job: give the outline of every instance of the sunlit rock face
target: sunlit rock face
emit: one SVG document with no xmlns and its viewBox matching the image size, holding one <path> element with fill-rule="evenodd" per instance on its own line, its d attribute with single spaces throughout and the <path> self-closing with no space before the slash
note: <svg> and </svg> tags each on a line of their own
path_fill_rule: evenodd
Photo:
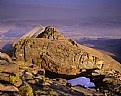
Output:
<svg viewBox="0 0 121 96">
<path fill-rule="evenodd" d="M 39 35 L 38 34 L 42 33 L 45 29 L 43 26 L 39 25 L 36 27 L 31 31 L 21 37 L 20 39 L 31 38 L 35 38 Z"/>
<path fill-rule="evenodd" d="M 91 70 L 89 74 L 94 75 L 92 76 L 100 75 L 109 74 L 113 71 L 112 70 L 115 72 L 116 71 L 120 72 L 120 68 L 121 68 L 120 64 L 107 55 L 96 50 L 82 45 L 77 44 L 76 42 L 72 40 L 68 40 L 64 38 L 64 36 L 60 34 L 58 30 L 54 28 L 49 26 L 50 27 L 46 27 L 44 31 L 42 33 L 42 30 L 33 31 L 34 34 L 39 33 L 36 37 L 37 38 L 31 38 L 32 36 L 32 34 L 30 38 L 22 38 L 17 42 L 14 44 L 15 52 L 14 51 L 16 59 L 18 60 L 32 63 L 37 65 L 43 68 L 48 71 L 58 73 L 58 74 L 75 75 Z M 25 36 L 27 36 L 26 34 Z"/>
</svg>

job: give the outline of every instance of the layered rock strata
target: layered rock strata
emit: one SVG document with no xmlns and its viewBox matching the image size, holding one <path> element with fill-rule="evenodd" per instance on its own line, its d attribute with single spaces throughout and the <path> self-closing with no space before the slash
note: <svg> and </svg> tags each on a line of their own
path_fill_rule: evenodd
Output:
<svg viewBox="0 0 121 96">
<path fill-rule="evenodd" d="M 60 34 L 58 30 L 50 26 L 45 28 L 44 32 L 40 33 L 37 37 L 38 38 L 31 38 L 21 39 L 17 42 L 14 44 L 15 52 L 15 56 L 17 59 L 18 60 L 32 63 L 37 65 L 40 66 L 46 70 L 60 74 L 72 75 L 76 75 L 86 71 L 89 70 L 93 70 L 91 74 L 94 75 L 101 75 L 110 74 L 113 72 L 117 72 L 117 70 L 120 74 L 121 70 L 121 65 L 109 56 L 101 52 L 91 48 L 78 44 L 74 41 L 65 39 L 63 35 Z"/>
</svg>

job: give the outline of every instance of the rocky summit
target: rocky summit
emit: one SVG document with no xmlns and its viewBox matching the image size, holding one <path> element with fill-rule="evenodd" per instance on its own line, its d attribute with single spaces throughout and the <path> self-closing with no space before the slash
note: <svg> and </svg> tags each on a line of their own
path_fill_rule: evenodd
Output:
<svg viewBox="0 0 121 96">
<path fill-rule="evenodd" d="M 94 96 L 92 95 L 107 96 L 113 96 L 111 95 L 120 96 L 121 94 L 121 67 L 120 63 L 119 63 L 106 54 L 94 49 L 81 45 L 70 39 L 68 40 L 56 29 L 50 26 L 49 26 L 45 28 L 44 27 L 39 25 L 34 29 L 23 36 L 16 42 L 13 44 L 14 50 L 14 60 L 9 57 L 6 53 L 0 53 L 0 95 L 3 96 L 58 96 L 85 96 L 89 95 Z M 81 80 L 81 78 L 90 82 L 92 83 L 89 83 L 95 85 L 95 88 L 86 88 L 84 83 L 86 83 Z M 78 78 L 81 82 L 83 84 L 80 84 L 80 82 L 76 82 Z M 71 84 L 69 81 L 74 82 L 74 83 L 75 84 Z M 86 85 L 88 85 L 87 82 Z"/>
<path fill-rule="evenodd" d="M 50 27 L 46 27 L 44 32 L 40 33 L 36 38 L 29 38 L 21 39 L 17 42 L 14 44 L 15 52 L 15 58 L 16 56 L 17 60 L 22 61 L 29 62 L 37 65 L 43 68 L 48 71 L 58 73 L 58 74 L 75 75 L 85 72 L 89 70 L 94 70 L 89 74 L 96 75 L 103 75 L 108 73 L 109 74 L 113 72 L 118 71 L 120 74 L 121 70 L 121 65 L 117 62 L 107 55 L 94 49 L 78 44 L 74 41 L 65 39 L 63 35 L 62 36 L 58 30 L 54 28 L 49 26 Z"/>
<path fill-rule="evenodd" d="M 15 52 L 15 57 L 16 57 L 18 61 L 28 62 L 36 65 L 44 69 L 49 73 L 50 77 L 55 76 L 61 76 L 59 77 L 70 79 L 68 78 L 73 78 L 73 76 L 85 76 L 89 77 L 95 82 L 96 86 L 99 86 L 103 84 L 101 83 L 109 83 L 115 85 L 116 83 L 116 85 L 121 83 L 120 79 L 121 79 L 120 75 L 121 73 L 121 67 L 120 63 L 119 63 L 106 54 L 94 49 L 81 45 L 77 43 L 73 40 L 68 40 L 56 29 L 48 25 L 42 33 L 41 27 L 40 30 L 37 30 L 38 35 L 34 36 L 32 36 L 29 38 L 23 38 L 19 40 L 14 44 Z M 113 86 L 112 86 L 112 88 L 118 88 Z M 32 32 L 28 33 L 31 34 L 32 34 Z M 35 30 L 34 33 L 35 34 L 36 33 Z M 54 75 L 50 74 L 53 73 Z"/>
</svg>

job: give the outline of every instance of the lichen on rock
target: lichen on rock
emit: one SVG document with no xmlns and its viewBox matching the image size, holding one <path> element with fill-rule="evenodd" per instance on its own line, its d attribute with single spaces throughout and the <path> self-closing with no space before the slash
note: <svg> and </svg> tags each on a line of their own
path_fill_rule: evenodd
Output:
<svg viewBox="0 0 121 96">
<path fill-rule="evenodd" d="M 12 75 L 11 74 L 9 80 L 10 78 L 9 82 L 12 84 L 14 84 L 19 80 L 19 76 Z"/>
<path fill-rule="evenodd" d="M 19 88 L 19 92 L 20 96 L 34 96 L 33 93 L 33 91 L 31 87 L 29 86 L 22 86 Z"/>
</svg>

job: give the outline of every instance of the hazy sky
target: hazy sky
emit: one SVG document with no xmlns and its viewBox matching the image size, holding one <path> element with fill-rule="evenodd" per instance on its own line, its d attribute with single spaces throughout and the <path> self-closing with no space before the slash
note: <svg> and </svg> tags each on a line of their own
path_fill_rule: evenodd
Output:
<svg viewBox="0 0 121 96">
<path fill-rule="evenodd" d="M 104 20 L 107 19 L 119 22 L 120 21 L 121 23 L 121 0 L 0 0 L 0 21 L 13 20 L 38 20 L 55 19 L 79 19 L 79 18 L 83 19 L 87 19 L 94 18 L 96 21 L 96 18 L 99 18 Z"/>
</svg>

